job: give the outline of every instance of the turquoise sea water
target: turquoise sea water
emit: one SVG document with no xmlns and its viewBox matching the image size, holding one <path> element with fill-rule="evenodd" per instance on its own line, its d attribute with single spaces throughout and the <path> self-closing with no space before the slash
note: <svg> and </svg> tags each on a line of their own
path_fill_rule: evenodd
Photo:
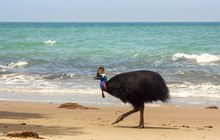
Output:
<svg viewBox="0 0 220 140">
<path fill-rule="evenodd" d="M 120 104 L 119 100 L 109 96 L 105 99 L 101 99 L 101 94 L 98 81 L 94 81 L 93 78 L 96 74 L 97 68 L 101 65 L 105 67 L 108 78 L 120 73 L 135 70 L 152 70 L 160 73 L 166 81 L 169 87 L 172 98 L 171 102 L 177 104 L 181 103 L 186 104 L 220 104 L 220 23 L 0 23 L 0 99 L 5 100 L 24 100 L 46 102 L 54 102 L 77 101 L 82 103 L 101 104 Z"/>
</svg>

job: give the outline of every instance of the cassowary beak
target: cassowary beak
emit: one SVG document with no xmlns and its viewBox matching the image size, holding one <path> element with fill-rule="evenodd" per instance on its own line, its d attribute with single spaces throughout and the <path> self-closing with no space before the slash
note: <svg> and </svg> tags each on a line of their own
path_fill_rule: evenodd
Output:
<svg viewBox="0 0 220 140">
<path fill-rule="evenodd" d="M 95 80 L 101 80 L 101 78 L 96 76 L 97 77 L 92 78 Z"/>
</svg>

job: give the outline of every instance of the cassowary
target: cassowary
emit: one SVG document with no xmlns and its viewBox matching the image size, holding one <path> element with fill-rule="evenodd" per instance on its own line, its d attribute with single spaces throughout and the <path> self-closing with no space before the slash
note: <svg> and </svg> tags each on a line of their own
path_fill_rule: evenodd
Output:
<svg viewBox="0 0 220 140">
<path fill-rule="evenodd" d="M 138 111 L 140 111 L 140 122 L 138 126 L 140 128 L 144 128 L 144 103 L 149 103 L 151 102 L 161 100 L 159 101 L 166 102 L 169 98 L 169 89 L 168 89 L 164 80 L 158 73 L 151 71 L 136 71 L 119 74 L 113 77 L 109 80 L 107 82 L 107 78 L 104 72 L 104 67 L 99 67 L 97 71 L 97 76 L 93 78 L 100 81 L 101 79 L 100 86 L 100 87 L 102 91 L 102 96 L 104 99 L 104 91 L 118 98 L 123 102 L 125 103 L 129 103 L 133 106 L 133 110 L 130 111 L 119 116 L 112 124 L 112 125 L 117 123 L 121 121 L 126 117 Z"/>
</svg>

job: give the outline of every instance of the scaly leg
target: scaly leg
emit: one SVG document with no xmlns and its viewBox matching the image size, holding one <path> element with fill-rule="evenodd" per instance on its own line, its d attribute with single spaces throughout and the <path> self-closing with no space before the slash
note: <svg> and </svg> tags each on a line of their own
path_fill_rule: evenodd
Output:
<svg viewBox="0 0 220 140">
<path fill-rule="evenodd" d="M 113 125 L 121 121 L 126 117 L 140 110 L 138 109 L 140 108 L 134 108 L 134 109 L 130 111 L 119 116 L 112 124 Z"/>
<path fill-rule="evenodd" d="M 140 109 L 140 122 L 138 128 L 144 128 L 144 107 L 143 105 Z"/>
</svg>

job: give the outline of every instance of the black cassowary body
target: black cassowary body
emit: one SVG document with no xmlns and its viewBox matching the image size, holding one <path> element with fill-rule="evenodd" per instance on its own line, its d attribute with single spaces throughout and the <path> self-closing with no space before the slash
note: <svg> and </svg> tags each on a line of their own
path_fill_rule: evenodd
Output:
<svg viewBox="0 0 220 140">
<path fill-rule="evenodd" d="M 144 126 L 144 103 L 149 103 L 155 101 L 159 101 L 166 102 L 169 98 L 169 91 L 164 80 L 158 73 L 151 71 L 137 71 L 124 73 L 117 75 L 113 77 L 109 80 L 107 82 L 107 78 L 104 72 L 104 67 L 99 67 L 98 71 L 97 72 L 97 77 L 94 78 L 97 79 L 101 80 L 100 86 L 102 90 L 102 95 L 104 99 L 104 95 L 103 91 L 107 92 L 112 95 L 120 99 L 125 103 L 127 102 L 131 104 L 133 104 L 132 105 L 134 109 L 128 112 L 123 114 L 116 119 L 112 124 L 115 124 L 121 121 L 126 117 L 138 111 L 140 111 L 140 119 L 139 128 L 143 128 Z"/>
</svg>

